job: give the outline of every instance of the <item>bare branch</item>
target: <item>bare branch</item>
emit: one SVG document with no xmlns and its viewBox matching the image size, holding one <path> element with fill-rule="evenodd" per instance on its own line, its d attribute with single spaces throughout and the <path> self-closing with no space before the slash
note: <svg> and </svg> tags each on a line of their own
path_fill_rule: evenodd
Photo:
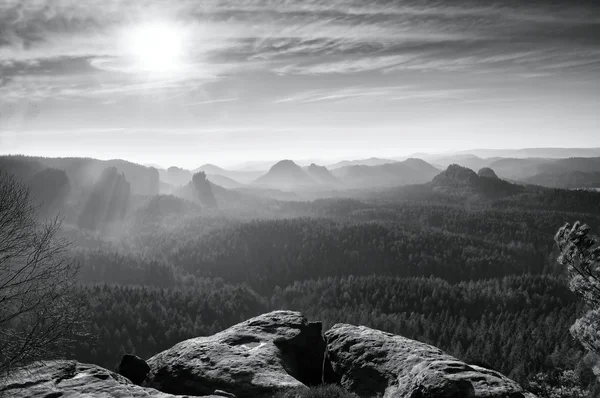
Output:
<svg viewBox="0 0 600 398">
<path fill-rule="evenodd" d="M 14 177 L 0 172 L 0 373 L 8 372 L 12 368 L 37 360 L 58 356 L 81 331 L 84 317 L 82 301 L 75 286 L 79 265 L 68 256 L 70 242 L 58 236 L 61 225 L 59 217 L 45 221 L 38 220 L 35 207 L 30 198 L 28 188 Z"/>
</svg>

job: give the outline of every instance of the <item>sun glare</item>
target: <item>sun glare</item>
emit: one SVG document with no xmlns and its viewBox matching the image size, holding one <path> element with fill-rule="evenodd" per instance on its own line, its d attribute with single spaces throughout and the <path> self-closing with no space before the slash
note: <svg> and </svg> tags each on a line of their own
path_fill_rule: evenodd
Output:
<svg viewBox="0 0 600 398">
<path fill-rule="evenodd" d="M 176 72 L 183 67 L 184 61 L 184 34 L 176 25 L 172 25 L 164 22 L 154 22 L 140 25 L 133 28 L 128 35 L 128 51 L 132 57 L 135 69 L 142 72 L 162 74 Z"/>
</svg>

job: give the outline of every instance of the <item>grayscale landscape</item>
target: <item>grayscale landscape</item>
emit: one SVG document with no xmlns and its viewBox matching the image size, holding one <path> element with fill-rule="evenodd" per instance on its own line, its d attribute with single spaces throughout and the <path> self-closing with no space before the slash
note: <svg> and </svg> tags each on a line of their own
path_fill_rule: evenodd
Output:
<svg viewBox="0 0 600 398">
<path fill-rule="evenodd" d="M 591 398 L 600 397 L 600 173 L 600 2 L 579 0 L 535 1 L 333 0 L 282 1 L 270 0 L 0 0 L 0 397 L 393 398 Z"/>
</svg>

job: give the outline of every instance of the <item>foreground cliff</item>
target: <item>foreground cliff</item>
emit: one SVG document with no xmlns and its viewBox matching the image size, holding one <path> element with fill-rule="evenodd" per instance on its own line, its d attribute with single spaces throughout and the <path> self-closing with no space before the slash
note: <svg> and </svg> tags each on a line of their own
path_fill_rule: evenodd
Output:
<svg viewBox="0 0 600 398">
<path fill-rule="evenodd" d="M 365 327 L 339 324 L 322 334 L 320 322 L 309 322 L 301 313 L 290 311 L 275 311 L 242 322 L 212 336 L 196 338 L 184 341 L 145 361 L 132 356 L 125 356 L 119 368 L 120 375 L 97 366 L 82 364 L 75 361 L 52 361 L 22 369 L 0 385 L 0 396 L 21 397 L 156 397 L 165 398 L 177 396 L 252 397 L 301 396 L 311 386 L 325 382 L 339 384 L 359 397 L 438 398 L 534 398 L 513 381 L 494 371 L 464 363 L 432 346 Z"/>
</svg>

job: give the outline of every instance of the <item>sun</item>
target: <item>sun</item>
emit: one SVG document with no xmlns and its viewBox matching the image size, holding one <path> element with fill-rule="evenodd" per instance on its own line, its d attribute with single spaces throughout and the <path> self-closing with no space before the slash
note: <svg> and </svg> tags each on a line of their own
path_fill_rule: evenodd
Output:
<svg viewBox="0 0 600 398">
<path fill-rule="evenodd" d="M 185 38 L 182 30 L 175 25 L 164 22 L 151 22 L 132 27 L 127 36 L 127 51 L 131 57 L 135 69 L 142 72 L 161 74 L 174 73 L 181 69 L 184 64 L 184 46 Z"/>
</svg>

